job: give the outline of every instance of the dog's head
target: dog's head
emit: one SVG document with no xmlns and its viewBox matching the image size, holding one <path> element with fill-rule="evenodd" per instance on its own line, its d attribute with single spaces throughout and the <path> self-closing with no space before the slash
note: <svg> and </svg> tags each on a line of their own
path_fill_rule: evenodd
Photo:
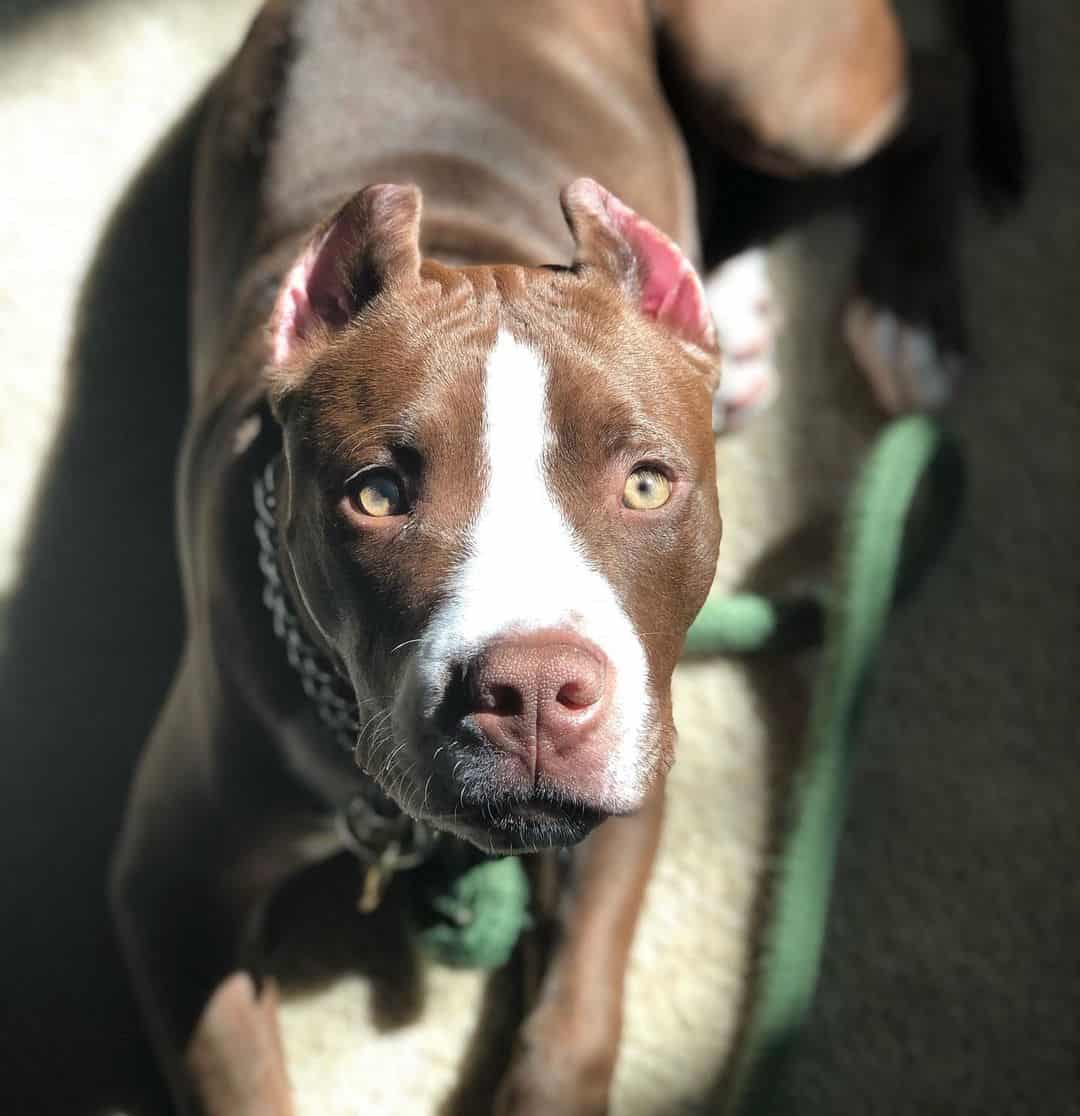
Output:
<svg viewBox="0 0 1080 1116">
<path fill-rule="evenodd" d="M 605 816 L 634 810 L 671 761 L 674 743 L 669 682 L 684 636 L 711 583 L 720 533 L 710 415 L 718 364 L 714 329 L 696 273 L 673 242 L 595 183 L 579 179 L 561 198 L 578 250 L 572 267 L 449 267 L 420 259 L 420 194 L 414 187 L 368 186 L 319 229 L 285 278 L 272 318 L 269 378 L 286 450 L 281 499 L 287 568 L 302 609 L 356 686 L 362 721 L 356 759 L 406 811 L 488 848 L 507 850 L 574 842 Z"/>
</svg>

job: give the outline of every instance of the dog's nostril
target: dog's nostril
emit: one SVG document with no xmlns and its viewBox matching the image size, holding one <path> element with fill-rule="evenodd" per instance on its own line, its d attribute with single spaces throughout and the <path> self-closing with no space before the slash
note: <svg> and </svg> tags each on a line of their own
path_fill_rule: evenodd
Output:
<svg viewBox="0 0 1080 1116">
<path fill-rule="evenodd" d="M 559 705 L 570 710 L 577 710 L 586 708 L 596 703 L 600 695 L 598 686 L 594 682 L 578 679 L 572 679 L 562 685 L 556 696 L 556 700 Z"/>
<path fill-rule="evenodd" d="M 513 686 L 507 685 L 494 684 L 487 687 L 483 697 L 483 709 L 501 716 L 520 716 L 524 710 L 524 702 L 521 692 Z"/>
</svg>

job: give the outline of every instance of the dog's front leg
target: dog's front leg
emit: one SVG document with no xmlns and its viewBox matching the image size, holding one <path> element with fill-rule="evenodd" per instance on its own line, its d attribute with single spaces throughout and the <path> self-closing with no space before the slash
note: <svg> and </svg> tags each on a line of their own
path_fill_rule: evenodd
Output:
<svg viewBox="0 0 1080 1116">
<path fill-rule="evenodd" d="M 274 784 L 273 773 L 259 769 L 252 759 L 268 750 L 246 747 L 243 725 L 201 714 L 182 677 L 164 710 L 139 767 L 112 873 L 111 898 L 119 937 L 154 1047 L 180 1116 L 291 1116 L 292 1110 L 278 1029 L 273 988 L 259 985 L 243 963 L 254 919 L 274 887 L 299 865 L 289 846 L 266 832 L 265 786 Z M 219 746 L 229 737 L 228 759 Z"/>
<path fill-rule="evenodd" d="M 276 990 L 272 982 L 266 982 L 260 991 L 248 971 L 235 971 L 218 986 L 203 1012 L 186 1052 L 186 1068 L 192 1077 L 203 1109 L 210 1116 L 291 1116 L 293 1109 L 278 1022 Z"/>
<path fill-rule="evenodd" d="M 624 982 L 633 935 L 658 845 L 663 815 L 664 783 L 653 790 L 642 809 L 632 816 L 610 819 L 588 838 L 575 858 L 571 891 L 566 900 L 561 937 L 541 988 L 539 999 L 523 1027 L 514 1061 L 501 1088 L 495 1109 L 502 1116 L 597 1116 L 606 1113 L 622 1025 Z"/>
</svg>

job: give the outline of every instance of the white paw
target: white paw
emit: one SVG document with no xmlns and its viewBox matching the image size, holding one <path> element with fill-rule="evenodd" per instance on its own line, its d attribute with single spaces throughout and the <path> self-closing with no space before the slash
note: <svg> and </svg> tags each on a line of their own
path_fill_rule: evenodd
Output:
<svg viewBox="0 0 1080 1116">
<path fill-rule="evenodd" d="M 893 313 L 858 296 L 852 300 L 845 312 L 844 333 L 856 361 L 866 376 L 879 405 L 889 414 L 935 409 L 945 404 L 951 396 L 953 385 L 962 372 L 965 362 L 960 354 L 941 349 L 930 330 L 903 321 Z"/>
<path fill-rule="evenodd" d="M 771 405 L 778 393 L 779 384 L 771 353 L 760 359 L 723 360 L 722 385 L 713 396 L 713 430 L 717 433 L 730 433 L 746 425 L 751 419 Z"/>
<path fill-rule="evenodd" d="M 716 432 L 729 431 L 743 424 L 770 404 L 777 395 L 778 384 L 774 363 L 775 340 L 781 319 L 768 274 L 766 251 L 755 247 L 731 258 L 709 275 L 705 284 L 706 295 L 716 324 L 722 357 L 720 385 L 714 399 L 713 424 Z"/>
</svg>

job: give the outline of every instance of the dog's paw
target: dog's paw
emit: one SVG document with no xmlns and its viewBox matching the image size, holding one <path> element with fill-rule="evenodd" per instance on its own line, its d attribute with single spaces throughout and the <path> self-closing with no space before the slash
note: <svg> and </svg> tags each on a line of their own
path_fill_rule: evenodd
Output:
<svg viewBox="0 0 1080 1116">
<path fill-rule="evenodd" d="M 272 981 L 266 981 L 260 994 L 248 972 L 235 972 L 220 984 L 205 1007 L 190 1041 L 186 1055 L 187 1067 L 201 1102 L 200 1111 L 210 1116 L 293 1116 L 294 1112 L 277 1016 L 277 989 Z"/>
<path fill-rule="evenodd" d="M 916 411 L 933 411 L 947 403 L 965 366 L 965 359 L 958 350 L 952 350 L 926 326 L 916 325 L 864 297 L 854 297 L 849 304 L 844 314 L 844 333 L 855 360 L 866 376 L 877 402 L 883 410 L 892 415 Z"/>
<path fill-rule="evenodd" d="M 767 407 L 777 396 L 778 382 L 775 366 L 775 342 L 781 319 L 768 273 L 766 252 L 754 247 L 734 256 L 710 274 L 705 285 L 707 298 L 716 324 L 722 357 L 720 385 L 714 398 L 713 425 L 717 434 L 739 428 Z"/>
<path fill-rule="evenodd" d="M 565 1067 L 552 1065 L 541 1070 L 522 1063 L 515 1064 L 503 1082 L 496 1097 L 493 1116 L 607 1116 L 609 1110 L 606 1085 L 602 1090 L 590 1089 L 565 1072 Z"/>
<path fill-rule="evenodd" d="M 591 1055 L 581 1028 L 572 1026 L 550 1031 L 535 1019 L 519 1037 L 519 1045 L 509 1069 L 498 1091 L 494 1107 L 494 1116 L 606 1116 L 609 1110 L 609 1090 L 614 1068 L 614 1046 L 600 1041 Z"/>
</svg>

